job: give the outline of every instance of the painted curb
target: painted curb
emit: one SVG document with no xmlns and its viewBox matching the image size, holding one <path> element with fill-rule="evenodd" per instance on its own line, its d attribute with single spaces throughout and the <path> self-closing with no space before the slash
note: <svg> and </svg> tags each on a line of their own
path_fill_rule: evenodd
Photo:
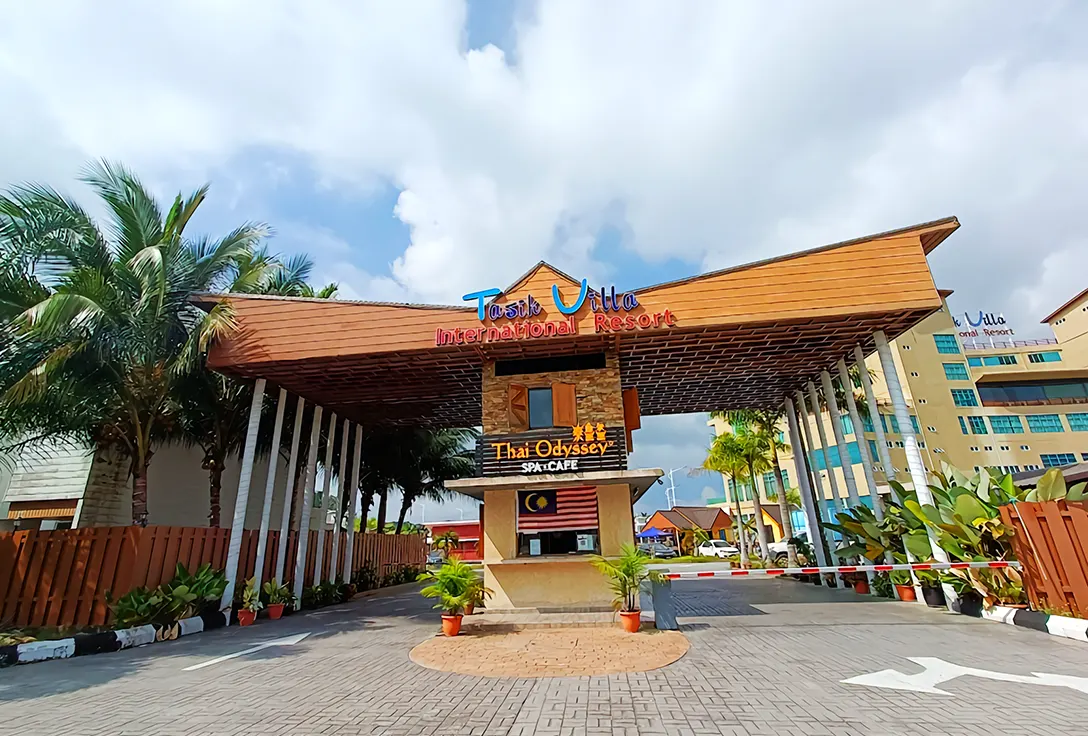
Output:
<svg viewBox="0 0 1088 736">
<path fill-rule="evenodd" d="M 1088 642 L 1088 620 L 1048 614 L 1028 610 L 996 606 L 989 609 L 983 609 L 982 618 L 988 620 L 1031 629 L 1052 635 L 1084 642 Z"/>
</svg>

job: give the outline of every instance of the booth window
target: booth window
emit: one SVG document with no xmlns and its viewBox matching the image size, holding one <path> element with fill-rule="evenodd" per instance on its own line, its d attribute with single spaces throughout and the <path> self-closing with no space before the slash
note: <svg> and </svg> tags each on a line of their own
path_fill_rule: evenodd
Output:
<svg viewBox="0 0 1088 736">
<path fill-rule="evenodd" d="M 555 382 L 545 386 L 535 387 L 513 384 L 508 387 L 508 408 L 511 430 L 516 432 L 531 429 L 543 429 L 555 427 L 572 427 L 578 424 L 576 390 L 575 384 Z"/>
</svg>

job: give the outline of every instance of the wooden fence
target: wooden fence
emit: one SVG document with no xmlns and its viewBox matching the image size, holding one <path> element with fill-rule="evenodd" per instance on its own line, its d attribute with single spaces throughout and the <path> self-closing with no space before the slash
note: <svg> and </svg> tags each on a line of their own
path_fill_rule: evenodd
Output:
<svg viewBox="0 0 1088 736">
<path fill-rule="evenodd" d="M 1016 529 L 1013 546 L 1017 559 L 1021 562 L 1026 591 L 1033 609 L 1053 613 L 1062 613 L 1088 619 L 1088 504 L 1081 502 L 1052 501 L 1043 503 L 1021 503 L 1000 507 L 1002 520 Z"/>
<path fill-rule="evenodd" d="M 70 530 L 0 533 L 0 627 L 75 626 L 104 625 L 111 616 L 105 597 L 108 590 L 116 598 L 138 587 L 153 588 L 171 579 L 179 561 L 191 571 L 208 562 L 216 569 L 225 568 L 230 529 L 153 526 L 145 527 L 102 527 Z M 381 575 L 396 565 L 424 565 L 428 547 L 422 535 L 355 534 L 352 571 L 370 563 Z M 255 564 L 258 531 L 244 530 L 238 571 L 243 578 L 252 577 Z M 270 531 L 262 579 L 267 580 L 274 575 L 279 534 Z M 315 578 L 317 530 L 310 532 L 304 585 L 311 585 Z M 297 532 L 288 534 L 285 581 L 293 580 Z M 324 575 L 327 579 L 331 565 L 332 533 L 326 531 Z M 347 580 L 344 564 L 346 537 L 341 537 L 339 547 L 339 573 Z"/>
</svg>

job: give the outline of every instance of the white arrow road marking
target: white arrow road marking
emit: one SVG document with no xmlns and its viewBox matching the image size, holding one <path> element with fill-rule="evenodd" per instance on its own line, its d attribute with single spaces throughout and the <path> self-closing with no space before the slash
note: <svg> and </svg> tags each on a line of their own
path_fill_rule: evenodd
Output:
<svg viewBox="0 0 1088 736">
<path fill-rule="evenodd" d="M 267 641 L 248 649 L 209 660 L 183 669 L 183 671 L 192 671 L 197 670 L 239 657 L 260 651 L 275 646 L 285 646 L 297 644 L 307 637 L 310 631 L 299 634 L 274 640 Z"/>
<path fill-rule="evenodd" d="M 946 695 L 952 694 L 935 686 L 966 675 L 999 681 L 1070 688 L 1088 694 L 1088 678 L 1044 673 L 1032 673 L 1031 677 L 962 666 L 936 658 L 924 657 L 910 657 L 906 659 L 924 667 L 922 672 L 910 675 L 891 669 L 861 675 L 841 681 L 845 684 L 863 685 L 873 687 Z"/>
</svg>

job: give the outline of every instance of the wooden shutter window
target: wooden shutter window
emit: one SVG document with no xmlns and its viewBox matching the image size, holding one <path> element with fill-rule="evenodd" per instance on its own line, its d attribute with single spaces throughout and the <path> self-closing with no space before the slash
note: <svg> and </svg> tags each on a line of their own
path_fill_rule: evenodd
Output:
<svg viewBox="0 0 1088 736">
<path fill-rule="evenodd" d="M 553 421 L 554 426 L 572 427 L 578 424 L 576 401 L 576 384 L 564 383 L 552 383 L 552 399 Z"/>
<path fill-rule="evenodd" d="M 511 384 L 508 389 L 508 414 L 512 431 L 526 431 L 529 427 L 528 389 L 525 385 Z"/>
<path fill-rule="evenodd" d="M 640 409 L 637 388 L 630 388 L 622 390 L 622 399 L 625 433 L 628 454 L 633 450 L 633 445 L 632 432 L 641 427 L 640 418 Z"/>
</svg>

